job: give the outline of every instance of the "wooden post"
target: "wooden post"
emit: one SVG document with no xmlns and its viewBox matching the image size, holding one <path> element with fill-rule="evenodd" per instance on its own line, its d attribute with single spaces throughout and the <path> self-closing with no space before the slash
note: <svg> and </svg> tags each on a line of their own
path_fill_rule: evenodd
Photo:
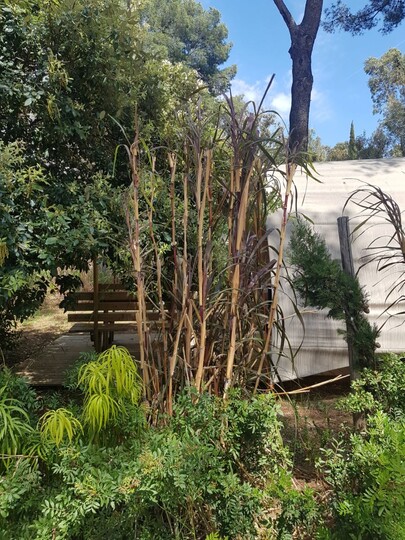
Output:
<svg viewBox="0 0 405 540">
<path fill-rule="evenodd" d="M 95 257 L 93 261 L 93 301 L 94 309 L 93 313 L 94 329 L 94 346 L 97 353 L 101 352 L 100 334 L 98 326 L 99 326 L 98 316 L 99 312 L 99 287 L 97 258 Z"/>
<path fill-rule="evenodd" d="M 355 276 L 352 252 L 350 238 L 349 218 L 346 215 L 337 219 L 342 266 L 344 272 L 353 277 Z M 352 323 L 346 315 L 347 340 L 348 346 L 349 362 L 350 376 L 351 382 L 359 377 L 359 363 L 357 353 L 353 346 L 353 341 L 351 337 L 352 333 Z M 353 424 L 355 429 L 360 430 L 364 425 L 364 413 L 353 413 Z"/>
<path fill-rule="evenodd" d="M 337 219 L 339 238 L 342 267 L 344 272 L 355 278 L 355 274 L 351 246 L 350 237 L 349 218 L 346 216 L 342 216 Z M 351 321 L 346 318 L 346 323 L 348 339 L 347 338 L 348 346 L 350 376 L 351 380 L 355 380 L 358 376 L 358 372 L 359 368 L 358 363 L 358 359 L 354 350 L 351 335 Z"/>
</svg>

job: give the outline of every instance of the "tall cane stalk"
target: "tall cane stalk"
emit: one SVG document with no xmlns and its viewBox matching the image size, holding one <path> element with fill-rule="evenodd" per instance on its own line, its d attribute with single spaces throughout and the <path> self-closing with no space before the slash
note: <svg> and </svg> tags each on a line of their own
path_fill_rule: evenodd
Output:
<svg viewBox="0 0 405 540">
<path fill-rule="evenodd" d="M 286 186 L 283 203 L 282 214 L 282 218 L 280 230 L 280 237 L 278 249 L 278 255 L 274 280 L 272 287 L 273 294 L 268 319 L 266 337 L 262 352 L 258 369 L 254 391 L 256 392 L 259 385 L 264 363 L 270 352 L 272 334 L 272 330 L 275 322 L 278 304 L 278 294 L 280 283 L 281 272 L 283 264 L 284 247 L 285 243 L 287 226 L 289 214 L 289 206 L 294 177 L 297 166 L 295 163 L 287 163 L 286 168 Z"/>
<path fill-rule="evenodd" d="M 134 222 L 133 233 L 129 215 L 127 215 L 128 228 L 130 236 L 130 248 L 134 269 L 137 288 L 137 292 L 138 308 L 136 312 L 137 331 L 138 331 L 140 351 L 140 361 L 143 384 L 144 398 L 150 399 L 150 383 L 149 370 L 146 361 L 146 347 L 147 321 L 146 312 L 145 291 L 142 270 L 142 263 L 140 237 L 139 195 L 140 179 L 138 165 L 139 141 L 139 132 L 136 127 L 134 140 L 129 150 L 132 180 L 133 194 Z"/>
</svg>

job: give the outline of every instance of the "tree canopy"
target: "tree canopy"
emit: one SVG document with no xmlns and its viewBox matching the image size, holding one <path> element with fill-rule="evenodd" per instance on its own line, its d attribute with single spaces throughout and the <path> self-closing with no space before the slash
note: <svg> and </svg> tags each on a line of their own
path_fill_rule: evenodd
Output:
<svg viewBox="0 0 405 540">
<path fill-rule="evenodd" d="M 122 129 L 131 134 L 136 105 L 144 136 L 156 143 L 165 139 L 172 126 L 172 118 L 179 106 L 198 87 L 198 77 L 195 71 L 184 63 L 171 61 L 163 48 L 151 50 L 146 29 L 142 23 L 140 9 L 128 10 L 125 4 L 111 0 L 67 0 L 60 4 L 32 0 L 31 2 L 9 3 L 0 10 L 0 94 L 0 137 L 7 143 L 18 139 L 26 141 L 26 155 L 31 156 L 33 163 L 39 162 L 56 177 L 90 178 L 96 169 L 111 173 L 115 146 L 123 138 Z M 117 183 L 127 183 L 127 175 L 121 171 L 123 177 L 117 176 Z"/>
<path fill-rule="evenodd" d="M 405 17 L 405 2 L 402 0 L 369 0 L 364 7 L 357 11 L 353 12 L 349 6 L 340 0 L 331 4 L 331 7 L 325 9 L 325 19 L 322 26 L 329 32 L 334 32 L 338 29 L 346 31 L 356 35 L 361 34 L 366 31 L 378 26 L 380 31 L 385 34 L 390 32 L 400 25 Z"/>
<path fill-rule="evenodd" d="M 226 41 L 228 36 L 228 30 L 221 20 L 219 11 L 215 9 L 204 10 L 200 3 L 194 0 L 170 0 L 163 2 L 159 0 L 146 0 L 142 13 L 142 18 L 148 31 L 150 39 L 157 49 L 163 49 L 168 58 L 173 62 L 182 62 L 196 70 L 203 81 L 209 84 L 210 88 L 216 92 L 226 90 L 237 68 L 233 66 L 223 69 L 218 69 L 228 58 L 232 44 Z"/>
<path fill-rule="evenodd" d="M 369 58 L 365 64 L 365 71 L 369 78 L 369 86 L 374 106 L 374 113 L 382 116 L 381 126 L 387 134 L 393 147 L 397 146 L 400 152 L 400 155 L 405 156 L 405 55 L 401 53 L 398 49 L 391 49 L 379 58 Z"/>
<path fill-rule="evenodd" d="M 31 314 L 41 302 L 51 279 L 57 278 L 62 290 L 68 289 L 72 269 L 87 269 L 89 260 L 97 253 L 116 261 L 124 251 L 126 231 L 122 192 L 130 183 L 126 152 L 117 151 L 133 132 L 135 114 L 142 131 L 143 143 L 152 147 L 164 147 L 176 141 L 176 117 L 186 101 L 197 93 L 210 104 L 214 99 L 206 87 L 220 72 L 218 66 L 228 57 L 230 46 L 226 41 L 227 32 L 217 12 L 206 11 L 194 0 L 176 1 L 178 19 L 171 21 L 172 43 L 187 43 L 189 56 L 181 46 L 182 55 L 175 57 L 176 47 L 168 47 L 160 27 L 153 33 L 145 21 L 145 2 L 135 3 L 112 0 L 4 0 L 0 8 L 0 327 Z M 154 16 L 159 17 L 159 3 L 155 1 Z M 185 12 L 190 20 L 182 20 Z"/>
</svg>

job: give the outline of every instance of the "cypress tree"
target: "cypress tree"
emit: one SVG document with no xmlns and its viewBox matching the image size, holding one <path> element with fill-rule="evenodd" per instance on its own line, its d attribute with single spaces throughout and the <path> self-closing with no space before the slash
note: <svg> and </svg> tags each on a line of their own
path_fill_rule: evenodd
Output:
<svg viewBox="0 0 405 540">
<path fill-rule="evenodd" d="M 357 159 L 357 156 L 358 152 L 357 152 L 355 136 L 354 125 L 353 120 L 351 123 L 350 134 L 348 150 L 348 156 L 350 160 Z"/>
</svg>

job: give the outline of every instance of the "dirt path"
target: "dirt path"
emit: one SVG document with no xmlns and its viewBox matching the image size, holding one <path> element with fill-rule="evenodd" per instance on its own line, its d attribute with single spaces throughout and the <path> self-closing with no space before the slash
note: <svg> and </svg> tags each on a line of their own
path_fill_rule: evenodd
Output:
<svg viewBox="0 0 405 540">
<path fill-rule="evenodd" d="M 12 366 L 28 359 L 37 357 L 46 346 L 51 343 L 57 338 L 68 331 L 72 324 L 67 322 L 67 314 L 61 309 L 58 306 L 62 298 L 57 294 L 49 294 L 44 303 L 35 315 L 23 323 L 18 325 L 17 331 L 21 333 L 15 349 L 11 351 L 3 351 L 7 365 Z"/>
</svg>

